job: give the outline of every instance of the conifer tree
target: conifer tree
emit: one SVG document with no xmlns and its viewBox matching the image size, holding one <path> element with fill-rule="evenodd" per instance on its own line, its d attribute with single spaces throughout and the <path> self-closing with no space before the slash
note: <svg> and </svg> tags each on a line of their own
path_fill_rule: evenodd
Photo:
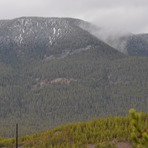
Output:
<svg viewBox="0 0 148 148">
<path fill-rule="evenodd" d="M 147 129 L 141 126 L 142 125 L 141 122 L 141 114 L 136 112 L 134 109 L 131 109 L 130 111 L 130 115 L 132 120 L 132 124 L 133 130 L 131 134 L 133 142 L 133 146 L 136 148 L 148 148 L 148 133 Z"/>
</svg>

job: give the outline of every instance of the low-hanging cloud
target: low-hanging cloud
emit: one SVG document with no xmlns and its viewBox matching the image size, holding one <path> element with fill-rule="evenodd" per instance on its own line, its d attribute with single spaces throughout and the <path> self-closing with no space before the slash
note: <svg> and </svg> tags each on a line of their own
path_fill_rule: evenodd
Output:
<svg viewBox="0 0 148 148">
<path fill-rule="evenodd" d="M 0 3 L 0 19 L 10 19 L 23 16 L 31 16 L 54 17 L 70 17 L 79 18 L 84 20 L 89 21 L 102 28 L 108 32 L 122 32 L 120 33 L 131 32 L 137 33 L 144 32 L 148 32 L 148 1 L 146 0 L 125 0 L 123 1 L 117 0 L 66 0 L 1 0 Z"/>
</svg>

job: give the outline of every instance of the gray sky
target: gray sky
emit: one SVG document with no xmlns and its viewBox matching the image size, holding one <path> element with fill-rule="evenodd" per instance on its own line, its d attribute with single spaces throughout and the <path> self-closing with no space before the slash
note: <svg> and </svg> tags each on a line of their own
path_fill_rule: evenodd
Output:
<svg viewBox="0 0 148 148">
<path fill-rule="evenodd" d="M 81 19 L 92 22 L 93 23 L 110 31 L 129 32 L 139 33 L 140 32 L 148 32 L 148 0 L 0 0 L 0 19 L 10 19 L 23 16 L 32 16 L 55 17 L 72 17 Z"/>
</svg>

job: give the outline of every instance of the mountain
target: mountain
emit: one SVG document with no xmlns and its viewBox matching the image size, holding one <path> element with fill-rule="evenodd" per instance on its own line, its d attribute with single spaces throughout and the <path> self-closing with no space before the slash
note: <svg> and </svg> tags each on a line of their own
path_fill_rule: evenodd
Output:
<svg viewBox="0 0 148 148">
<path fill-rule="evenodd" d="M 126 47 L 127 50 L 129 55 L 134 55 L 139 56 L 137 55 L 144 56 L 148 56 L 148 34 L 139 34 L 137 35 L 132 35 L 127 38 L 127 42 Z"/>
<path fill-rule="evenodd" d="M 0 55 L 1 59 L 12 59 L 12 54 L 14 58 L 14 59 L 23 58 L 38 58 L 42 59 L 44 58 L 48 59 L 53 58 L 53 56 L 61 54 L 63 56 L 65 56 L 77 49 L 86 48 L 86 49 L 91 45 L 97 45 L 100 41 L 95 37 L 91 35 L 80 27 L 81 24 L 85 24 L 85 22 L 77 19 L 65 18 L 45 18 L 25 17 L 21 17 L 23 18 L 19 18 L 11 20 L 0 21 Z"/>
<path fill-rule="evenodd" d="M 97 117 L 106 117 L 110 115 L 125 115 L 131 107 L 147 113 L 148 98 L 148 85 L 148 60 L 147 56 L 129 56 L 120 52 L 101 40 L 97 38 L 86 30 L 86 28 L 92 27 L 91 24 L 81 20 L 69 18 L 50 18 L 24 17 L 11 20 L 0 21 L 0 95 L 0 136 L 13 136 L 13 126 L 17 121 L 20 126 L 20 136 L 38 131 L 42 131 L 68 122 L 85 121 Z"/>
<path fill-rule="evenodd" d="M 90 32 L 101 32 L 101 29 L 96 27 L 96 26 L 84 21 L 78 19 L 66 18 L 50 18 L 28 17 L 24 17 L 11 20 L 0 20 L 0 55 L 1 59 L 10 59 L 11 64 L 11 60 L 21 58 L 41 58 L 52 59 L 56 56 L 66 56 L 77 49 L 83 50 L 87 49 L 92 45 L 99 45 L 101 42 L 101 40 L 116 49 L 120 51 L 129 55 L 143 55 L 147 56 L 148 36 L 147 34 L 140 34 L 136 35 L 132 34 L 128 34 L 123 36 L 115 36 L 111 35 L 107 37 L 102 37 L 105 35 L 99 34 L 99 40 L 96 36 L 90 34 Z M 12 54 L 13 55 L 13 59 L 12 58 Z"/>
<path fill-rule="evenodd" d="M 106 35 L 102 35 L 101 30 L 99 30 L 97 34 L 93 33 L 91 34 L 93 34 L 106 43 L 112 47 L 123 53 L 127 55 L 134 56 L 148 56 L 148 34 L 134 34 L 128 33 L 124 35 L 120 34 L 120 35 L 115 34 L 115 35 L 110 34 Z"/>
</svg>

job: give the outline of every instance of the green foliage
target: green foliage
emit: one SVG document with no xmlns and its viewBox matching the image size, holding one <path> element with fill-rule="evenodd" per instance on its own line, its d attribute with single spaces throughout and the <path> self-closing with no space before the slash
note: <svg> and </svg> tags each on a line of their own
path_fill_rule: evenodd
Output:
<svg viewBox="0 0 148 148">
<path fill-rule="evenodd" d="M 137 113 L 134 109 L 131 109 L 130 112 L 131 117 L 132 121 L 133 131 L 131 135 L 132 136 L 133 144 L 135 147 L 136 148 L 147 148 L 148 146 L 148 122 L 146 122 L 145 125 L 143 123 L 142 125 L 142 121 L 141 117 L 142 119 L 142 114 L 141 113 Z"/>
<path fill-rule="evenodd" d="M 20 146 L 24 146 L 24 148 L 86 148 L 95 146 L 97 148 L 114 148 L 116 147 L 116 143 L 120 141 L 124 142 L 131 141 L 133 137 L 132 138 L 130 133 L 131 133 L 133 128 L 133 124 L 131 122 L 131 117 L 129 116 L 124 117 L 120 116 L 118 117 L 114 117 L 110 116 L 109 118 L 95 119 L 92 120 L 88 122 L 70 123 L 66 125 L 56 128 L 52 130 L 49 130 L 43 133 L 37 133 L 33 135 L 21 137 L 19 139 L 19 144 Z M 13 146 L 15 145 L 14 141 L 15 139 L 13 138 L 9 139 L 1 138 L 0 141 L 0 146 Z M 148 121 L 148 114 L 142 114 L 141 118 L 141 122 L 140 124 L 143 128 Z M 134 115 L 132 113 L 132 115 L 135 120 L 135 113 Z"/>
</svg>

